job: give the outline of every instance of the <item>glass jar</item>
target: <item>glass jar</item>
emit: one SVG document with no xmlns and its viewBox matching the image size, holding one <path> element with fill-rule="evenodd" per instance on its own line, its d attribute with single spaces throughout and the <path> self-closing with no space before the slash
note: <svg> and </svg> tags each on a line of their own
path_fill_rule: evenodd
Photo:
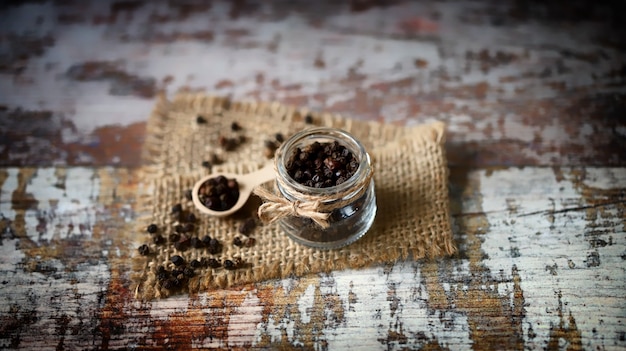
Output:
<svg viewBox="0 0 626 351">
<path fill-rule="evenodd" d="M 377 209 L 372 165 L 370 157 L 361 143 L 345 131 L 333 128 L 321 127 L 304 130 L 295 134 L 283 143 L 275 155 L 275 159 L 277 174 L 276 186 L 281 195 L 291 203 L 320 200 L 320 212 L 327 214 L 328 227 L 324 228 L 310 218 L 293 215 L 289 215 L 279 220 L 279 225 L 290 238 L 299 243 L 307 246 L 324 249 L 338 248 L 352 243 L 364 235 L 370 228 L 374 221 Z M 293 158 L 298 148 L 302 149 L 316 142 L 321 144 L 337 142 L 352 153 L 352 159 L 358 162 L 358 167 L 352 176 L 341 184 L 318 188 L 304 185 L 292 178 L 288 172 L 288 162 L 293 162 Z"/>
</svg>

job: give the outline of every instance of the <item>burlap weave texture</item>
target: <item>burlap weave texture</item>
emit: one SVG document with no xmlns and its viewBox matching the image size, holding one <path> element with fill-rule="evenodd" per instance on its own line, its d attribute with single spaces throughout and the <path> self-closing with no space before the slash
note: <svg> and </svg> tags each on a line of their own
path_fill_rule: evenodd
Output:
<svg viewBox="0 0 626 351">
<path fill-rule="evenodd" d="M 188 261 L 212 256 L 221 260 L 239 258 L 243 264 L 242 268 L 231 271 L 223 269 L 199 268 L 182 290 L 192 292 L 296 275 L 360 267 L 406 259 L 436 258 L 456 253 L 450 226 L 447 182 L 448 172 L 443 145 L 445 138 L 443 122 L 407 127 L 345 119 L 339 116 L 271 103 L 241 102 L 215 97 L 182 93 L 170 101 L 163 99 L 159 101 L 148 123 L 147 137 L 144 150 L 145 183 L 152 184 L 143 199 L 148 216 L 140 224 L 156 223 L 166 235 L 174 224 L 170 211 L 173 204 L 180 203 L 199 218 L 193 235 L 200 236 L 207 234 L 222 241 L 222 252 L 213 255 L 202 249 L 177 250 L 173 245 L 149 245 L 152 255 L 135 257 L 136 296 L 145 299 L 168 296 L 171 292 L 162 288 L 156 277 L 156 271 L 159 264 L 172 269 L 171 257 L 178 254 Z M 249 207 L 232 218 L 220 219 L 207 217 L 194 210 L 192 203 L 185 198 L 185 193 L 200 178 L 212 172 L 248 173 L 261 167 L 268 161 L 264 154 L 264 142 L 279 132 L 287 136 L 310 126 L 330 126 L 346 130 L 362 142 L 373 158 L 378 209 L 374 226 L 364 237 L 347 247 L 333 250 L 321 250 L 304 247 L 292 241 L 274 224 L 257 227 L 252 235 L 256 242 L 250 248 L 232 245 L 233 238 L 240 235 L 237 228 L 248 212 L 254 209 L 254 197 Z M 234 137 L 245 135 L 245 141 L 232 151 L 225 151 L 217 145 L 220 136 Z M 211 153 L 217 153 L 225 162 L 210 169 L 201 166 Z M 242 131 L 231 131 L 231 122 L 236 122 L 242 127 Z M 207 123 L 197 123 L 200 115 Z M 142 234 L 149 244 L 149 234 Z"/>
</svg>

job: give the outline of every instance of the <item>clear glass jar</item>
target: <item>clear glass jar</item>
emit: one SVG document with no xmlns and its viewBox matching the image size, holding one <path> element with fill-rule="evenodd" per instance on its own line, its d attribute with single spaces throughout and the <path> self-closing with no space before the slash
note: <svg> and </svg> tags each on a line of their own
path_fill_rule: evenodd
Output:
<svg viewBox="0 0 626 351">
<path fill-rule="evenodd" d="M 319 212 L 328 213 L 328 228 L 322 228 L 310 218 L 289 215 L 279 220 L 279 225 L 291 239 L 301 244 L 312 247 L 324 249 L 332 249 L 348 245 L 360 238 L 369 230 L 374 221 L 377 209 L 374 182 L 372 175 L 373 171 L 370 157 L 361 143 L 345 131 L 333 128 L 321 127 L 304 130 L 295 134 L 283 143 L 276 153 L 275 158 L 277 177 L 276 185 L 281 195 L 291 202 L 315 199 L 323 199 L 321 202 L 323 210 Z M 358 168 L 352 176 L 341 184 L 327 187 L 317 188 L 303 185 L 295 180 L 289 175 L 287 167 L 288 163 L 298 148 L 303 148 L 315 142 L 324 143 L 337 142 L 347 148 L 358 163 Z"/>
</svg>

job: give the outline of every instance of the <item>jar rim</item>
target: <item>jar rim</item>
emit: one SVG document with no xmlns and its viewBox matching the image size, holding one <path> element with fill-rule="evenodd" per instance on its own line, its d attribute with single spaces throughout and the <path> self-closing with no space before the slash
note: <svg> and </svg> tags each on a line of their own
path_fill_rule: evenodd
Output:
<svg viewBox="0 0 626 351">
<path fill-rule="evenodd" d="M 278 175 L 281 179 L 295 194 L 289 191 L 287 195 L 297 197 L 297 194 L 318 195 L 327 195 L 335 193 L 344 193 L 357 184 L 363 182 L 364 178 L 368 177 L 371 171 L 371 160 L 362 143 L 353 136 L 344 130 L 330 127 L 316 127 L 303 130 L 294 134 L 280 146 L 275 155 L 275 165 Z M 289 175 L 286 168 L 286 164 L 291 156 L 291 150 L 300 143 L 308 139 L 312 143 L 316 141 L 315 139 L 333 139 L 339 142 L 350 150 L 359 162 L 359 166 L 355 174 L 347 180 L 341 184 L 329 187 L 316 188 L 307 186 L 298 182 Z"/>
</svg>

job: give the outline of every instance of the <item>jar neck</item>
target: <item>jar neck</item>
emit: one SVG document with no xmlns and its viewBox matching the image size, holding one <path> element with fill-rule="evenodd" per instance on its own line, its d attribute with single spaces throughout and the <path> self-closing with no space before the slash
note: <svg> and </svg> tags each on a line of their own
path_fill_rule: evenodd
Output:
<svg viewBox="0 0 626 351">
<path fill-rule="evenodd" d="M 344 200 L 362 192 L 363 189 L 369 186 L 372 174 L 371 160 L 363 145 L 350 134 L 340 129 L 324 127 L 318 127 L 304 130 L 295 134 L 278 149 L 275 156 L 275 166 L 277 173 L 277 185 L 280 192 L 290 201 L 320 200 L 324 203 L 331 203 L 338 200 Z M 287 165 L 295 150 L 316 142 L 322 143 L 336 141 L 348 149 L 357 161 L 359 165 L 354 175 L 341 184 L 335 186 L 319 188 L 306 186 L 296 181 L 288 174 Z"/>
</svg>

